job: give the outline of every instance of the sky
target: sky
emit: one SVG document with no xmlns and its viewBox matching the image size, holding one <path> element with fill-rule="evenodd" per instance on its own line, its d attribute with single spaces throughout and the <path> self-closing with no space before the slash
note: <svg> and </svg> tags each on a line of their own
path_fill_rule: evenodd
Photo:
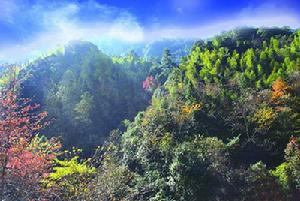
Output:
<svg viewBox="0 0 300 201">
<path fill-rule="evenodd" d="M 300 28 L 300 0 L 294 0 L 182 0 L 0 0 L 0 61 L 14 61 L 61 45 L 73 40 L 85 40 L 93 42 L 105 39 L 115 39 L 132 43 L 146 42 L 166 38 L 207 38 L 224 31 L 243 26 L 265 27 L 280 26 L 288 26 L 295 28 Z"/>
</svg>

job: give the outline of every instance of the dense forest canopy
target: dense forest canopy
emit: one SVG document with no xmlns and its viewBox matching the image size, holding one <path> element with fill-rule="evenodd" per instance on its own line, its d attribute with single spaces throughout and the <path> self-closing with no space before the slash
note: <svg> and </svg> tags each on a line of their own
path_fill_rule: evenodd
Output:
<svg viewBox="0 0 300 201">
<path fill-rule="evenodd" d="M 67 200 L 178 201 L 182 200 L 198 201 L 202 200 L 215 201 L 248 201 L 252 200 L 275 201 L 298 201 L 300 193 L 300 31 L 284 28 L 242 28 L 223 33 L 210 39 L 197 41 L 189 51 L 190 41 L 171 43 L 173 46 L 152 43 L 153 50 L 144 52 L 143 56 L 133 51 L 121 56 L 107 56 L 91 43 L 77 41 L 66 46 L 64 50 L 36 60 L 15 71 L 12 77 L 9 73 L 2 73 L 3 96 L 0 100 L 0 107 L 5 115 L 0 121 L 0 134 L 4 133 L 8 136 L 1 141 L 2 170 L 1 200 Z M 25 166 L 21 167 L 18 161 L 24 161 Z M 83 151 L 85 157 L 79 157 Z M 62 153 L 62 149 L 70 150 Z M 83 149 L 71 148 L 75 146 Z"/>
<path fill-rule="evenodd" d="M 19 74 L 21 89 L 20 94 L 22 97 L 31 98 L 33 102 L 41 104 L 40 109 L 48 111 L 50 120 L 53 124 L 42 132 L 49 137 L 55 136 L 62 137 L 64 148 L 70 148 L 73 146 L 84 148 L 85 153 L 91 155 L 94 148 L 103 143 L 104 139 L 108 136 L 110 131 L 117 128 L 122 129 L 122 121 L 126 119 L 133 119 L 137 112 L 145 109 L 149 104 L 151 95 L 142 88 L 142 83 L 149 73 L 153 66 L 159 66 L 161 54 L 163 53 L 164 47 L 169 47 L 175 52 L 170 59 L 178 60 L 182 55 L 187 54 L 192 44 L 190 41 L 174 40 L 163 40 L 157 42 L 158 47 L 152 48 L 150 43 L 144 48 L 147 54 L 140 56 L 134 50 L 130 50 L 123 56 L 108 56 L 100 51 L 97 46 L 91 43 L 82 41 L 75 41 L 64 47 L 51 52 L 44 56 L 32 61 L 25 65 Z M 167 74 L 164 75 L 166 80 Z"/>
<path fill-rule="evenodd" d="M 149 101 L 149 94 L 146 93 L 141 86 L 143 80 L 150 68 L 152 62 L 146 62 L 132 53 L 125 56 L 122 61 L 111 58 L 99 51 L 95 45 L 85 42 L 75 42 L 65 47 L 63 52 L 43 58 L 31 63 L 27 66 L 19 73 L 21 89 L 20 93 L 22 97 L 29 97 L 35 102 L 41 104 L 41 110 L 45 110 L 49 112 L 49 116 L 52 126 L 45 130 L 44 134 L 48 136 L 62 136 L 63 141 L 65 146 L 69 148 L 73 146 L 84 148 L 91 153 L 93 147 L 100 145 L 111 130 L 120 127 L 123 120 L 128 118 L 132 119 L 138 111 L 145 109 Z"/>
</svg>

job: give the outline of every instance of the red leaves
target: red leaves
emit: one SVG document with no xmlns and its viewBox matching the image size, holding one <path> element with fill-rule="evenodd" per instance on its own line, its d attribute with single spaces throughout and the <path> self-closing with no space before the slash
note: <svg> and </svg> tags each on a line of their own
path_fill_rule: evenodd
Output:
<svg viewBox="0 0 300 201">
<path fill-rule="evenodd" d="M 148 76 L 147 75 L 146 80 L 143 81 L 143 89 L 147 90 L 152 88 L 153 87 L 157 86 L 156 85 L 155 78 L 154 80 L 153 76 Z"/>
<path fill-rule="evenodd" d="M 15 170 L 11 172 L 16 176 L 24 177 L 27 176 L 31 179 L 38 179 L 41 177 L 48 171 L 51 161 L 49 161 L 47 157 L 44 157 L 43 154 L 39 153 L 40 152 L 34 153 L 32 152 L 27 150 L 21 149 L 23 150 L 11 150 L 10 152 L 11 156 L 9 161 L 7 165 L 8 168 L 13 170 Z"/>
<path fill-rule="evenodd" d="M 31 137 L 36 133 L 34 132 L 41 129 L 43 125 L 43 121 L 47 115 L 46 111 L 37 115 L 34 115 L 34 111 L 38 108 L 37 104 L 33 105 L 29 105 L 29 100 L 27 99 L 18 100 L 16 94 L 12 90 L 8 90 L 1 95 L 0 102 L 1 117 L 0 124 L 0 145 L 2 149 L 1 152 L 7 152 L 7 150 L 3 150 L 4 147 L 8 148 L 14 146 L 17 142 L 19 138 L 25 138 L 28 143 Z"/>
<path fill-rule="evenodd" d="M 289 143 L 287 145 L 287 149 L 291 149 L 289 150 L 293 149 L 297 149 L 300 153 L 299 146 L 300 142 L 300 138 L 298 138 L 293 136 L 291 137 L 290 138 Z"/>
<path fill-rule="evenodd" d="M 48 140 L 42 137 L 36 136 L 37 132 L 49 123 L 44 121 L 47 116 L 47 112 L 43 112 L 36 114 L 36 111 L 39 106 L 38 104 L 30 104 L 30 99 L 18 99 L 13 86 L 12 89 L 2 92 L 0 99 L 0 165 L 1 175 L 0 180 L 4 183 L 10 182 L 19 184 L 23 182 L 22 190 L 24 191 L 28 186 L 39 186 L 41 179 L 51 171 L 52 164 L 58 153 L 58 151 L 61 147 L 60 143 L 54 139 Z M 17 180 L 16 183 L 12 181 Z"/>
</svg>

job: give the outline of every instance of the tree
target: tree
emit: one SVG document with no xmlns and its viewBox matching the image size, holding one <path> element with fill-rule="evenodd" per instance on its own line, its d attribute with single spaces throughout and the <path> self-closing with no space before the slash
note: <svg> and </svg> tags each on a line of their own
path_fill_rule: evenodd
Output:
<svg viewBox="0 0 300 201">
<path fill-rule="evenodd" d="M 156 66 L 152 67 L 152 68 L 150 71 L 150 73 L 154 76 L 155 80 L 157 80 L 160 85 L 164 85 L 162 84 L 167 80 L 168 76 L 171 72 L 174 67 L 176 67 L 176 64 L 173 62 L 172 57 L 172 56 L 169 49 L 164 49 L 161 59 L 160 63 Z"/>
<path fill-rule="evenodd" d="M 76 122 L 81 123 L 88 125 L 92 122 L 90 115 L 92 110 L 95 103 L 94 104 L 93 96 L 87 92 L 85 92 L 82 96 L 81 94 L 81 99 L 79 103 L 76 104 L 74 109 L 75 113 L 75 118 Z"/>
<path fill-rule="evenodd" d="M 288 143 L 284 152 L 285 152 L 285 161 L 281 164 L 279 165 L 273 170 L 271 172 L 277 179 L 278 182 L 287 195 L 288 200 L 295 201 L 299 199 L 300 189 L 300 175 L 299 177 L 300 171 L 300 147 L 299 149 L 300 142 L 300 138 L 298 137 L 291 137 Z"/>
<path fill-rule="evenodd" d="M 19 99 L 16 92 L 16 81 L 14 80 L 10 83 L 9 87 L 1 92 L 0 103 L 0 110 L 1 114 L 0 125 L 0 185 L 0 200 L 33 199 L 38 197 L 43 193 L 40 185 L 41 179 L 45 177 L 49 172 L 53 160 L 56 156 L 60 147 L 60 143 L 54 139 L 50 140 L 44 140 L 35 135 L 48 123 L 44 121 L 48 113 L 44 112 L 36 114 L 36 111 L 39 106 L 36 104 L 30 104 L 30 99 Z"/>
<path fill-rule="evenodd" d="M 157 85 L 155 79 L 154 80 L 153 76 L 147 76 L 145 80 L 143 82 L 143 89 L 147 90 L 151 90 L 155 89 L 155 88 Z"/>
<path fill-rule="evenodd" d="M 278 79 L 273 83 L 272 87 L 273 91 L 272 96 L 273 101 L 276 101 L 281 97 L 287 93 L 290 89 L 290 88 L 285 81 L 284 81 L 280 78 Z"/>
<path fill-rule="evenodd" d="M 93 189 L 89 189 L 89 183 L 92 179 L 95 172 L 95 168 L 90 166 L 87 161 L 80 160 L 78 156 L 74 156 L 70 159 L 66 158 L 62 160 L 55 160 L 55 166 L 52 171 L 49 175 L 44 181 L 47 188 L 52 190 L 55 194 L 57 196 L 61 199 L 66 200 L 86 200 L 85 195 Z"/>
<path fill-rule="evenodd" d="M 41 105 L 40 110 L 45 110 L 49 113 L 48 117 L 52 124 L 43 131 L 47 137 L 60 136 L 64 142 L 63 147 L 69 149 L 75 146 L 83 149 L 83 154 L 91 156 L 94 148 L 103 143 L 110 131 L 121 126 L 122 120 L 133 118 L 136 113 L 146 107 L 149 101 L 149 94 L 145 92 L 141 86 L 141 83 L 148 73 L 152 63 L 144 61 L 143 58 L 139 57 L 132 51 L 127 55 L 123 57 L 116 57 L 112 58 L 102 53 L 95 45 L 84 42 L 76 42 L 65 47 L 65 53 L 52 54 L 44 58 L 32 62 L 22 69 L 18 77 L 21 81 L 20 94 L 21 97 L 30 98 L 35 102 Z"/>
<path fill-rule="evenodd" d="M 176 200 L 199 200 L 200 197 L 203 200 L 218 200 L 217 197 L 221 197 L 225 200 L 225 196 L 229 196 L 227 187 L 230 181 L 226 176 L 229 172 L 228 161 L 226 154 L 226 147 L 224 143 L 216 138 L 205 138 L 200 136 L 181 144 L 175 148 L 173 160 L 170 166 L 171 177 L 173 186 L 172 187 L 176 193 Z"/>
<path fill-rule="evenodd" d="M 261 162 L 252 165 L 245 171 L 241 177 L 244 178 L 245 186 L 241 186 L 241 194 L 243 198 L 243 200 L 248 201 L 256 200 L 271 201 L 284 201 L 284 194 L 283 194 L 279 184 L 276 182 L 276 178 L 272 176 L 266 167 L 266 165 Z"/>
</svg>

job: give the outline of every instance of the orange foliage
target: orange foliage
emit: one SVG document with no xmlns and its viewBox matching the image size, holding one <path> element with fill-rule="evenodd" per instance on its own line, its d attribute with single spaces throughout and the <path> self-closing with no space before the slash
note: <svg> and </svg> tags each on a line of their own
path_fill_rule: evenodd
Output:
<svg viewBox="0 0 300 201">
<path fill-rule="evenodd" d="M 187 105 L 182 107 L 182 112 L 185 114 L 191 114 L 192 112 L 200 110 L 202 107 L 202 105 L 200 104 L 194 104 L 190 105 L 191 106 Z"/>
<path fill-rule="evenodd" d="M 277 100 L 284 95 L 290 90 L 290 88 L 287 83 L 280 78 L 278 79 L 273 83 L 272 88 L 273 91 L 272 96 L 272 100 Z"/>
</svg>

